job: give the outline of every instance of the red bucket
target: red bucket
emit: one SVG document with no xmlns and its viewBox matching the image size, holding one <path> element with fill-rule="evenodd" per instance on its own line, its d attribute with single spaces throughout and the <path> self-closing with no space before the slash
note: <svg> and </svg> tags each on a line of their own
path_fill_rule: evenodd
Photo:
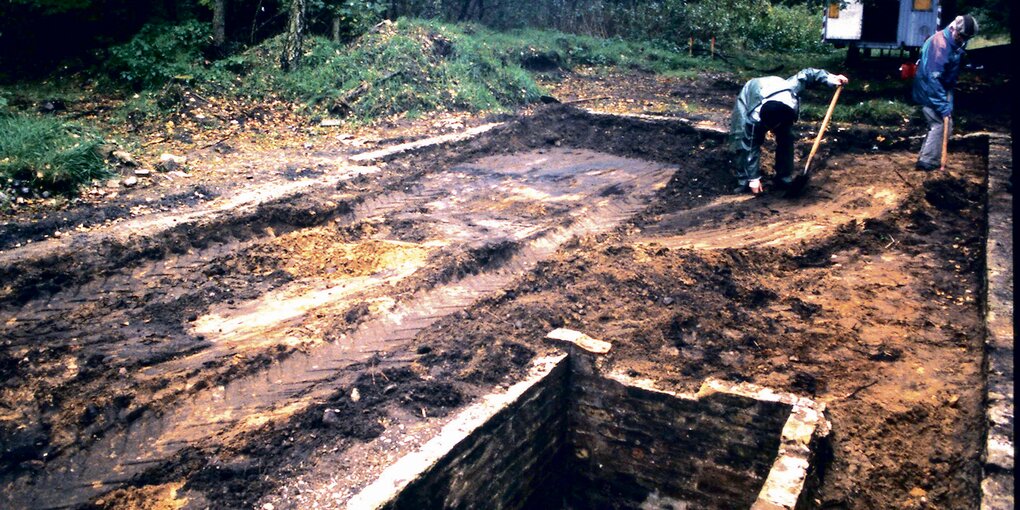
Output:
<svg viewBox="0 0 1020 510">
<path fill-rule="evenodd" d="M 916 72 L 917 65 L 914 63 L 906 63 L 901 65 L 899 69 L 901 78 L 905 80 L 911 79 L 915 76 Z"/>
</svg>

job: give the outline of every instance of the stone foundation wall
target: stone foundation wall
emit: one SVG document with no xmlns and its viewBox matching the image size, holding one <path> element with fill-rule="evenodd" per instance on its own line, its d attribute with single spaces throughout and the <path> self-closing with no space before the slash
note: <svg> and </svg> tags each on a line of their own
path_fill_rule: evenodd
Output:
<svg viewBox="0 0 1020 510">
<path fill-rule="evenodd" d="M 397 510 L 413 510 L 451 508 L 489 508 L 520 509 L 529 496 L 553 470 L 548 468 L 556 453 L 566 442 L 566 399 L 568 364 L 563 356 L 543 361 L 528 380 L 513 387 L 506 393 L 475 406 L 450 424 L 420 452 L 406 457 L 387 470 L 383 477 L 348 503 L 350 509 L 383 508 Z"/>
<path fill-rule="evenodd" d="M 528 379 L 467 409 L 420 451 L 402 458 L 378 480 L 348 502 L 348 509 L 408 509 L 471 508 L 519 509 L 592 508 L 634 508 L 794 510 L 810 483 L 813 448 L 829 431 L 820 406 L 812 401 L 758 387 L 709 379 L 696 394 L 678 394 L 656 389 L 651 381 L 634 380 L 622 375 L 604 375 L 599 368 L 599 356 L 608 352 L 611 346 L 574 331 L 557 330 L 549 334 L 568 351 L 567 356 L 540 359 Z"/>
<path fill-rule="evenodd" d="M 808 399 L 760 387 L 711 379 L 705 381 L 697 394 L 680 394 L 657 389 L 653 381 L 633 379 L 622 374 L 604 374 L 601 356 L 609 352 L 611 345 L 575 331 L 555 330 L 546 337 L 565 348 L 571 363 L 568 429 L 569 453 L 562 453 L 560 477 L 550 482 L 561 488 L 560 501 L 543 500 L 539 507 L 720 509 L 749 508 L 756 510 L 794 509 L 804 507 L 811 489 L 817 485 L 815 463 L 818 450 L 825 450 L 829 427 L 823 415 L 824 407 Z"/>
<path fill-rule="evenodd" d="M 781 433 L 791 411 L 791 406 L 780 402 L 765 402 L 742 396 L 718 392 L 686 398 L 627 385 L 617 380 L 598 377 L 576 378 L 570 396 L 570 445 L 574 454 L 570 471 L 578 477 L 569 486 L 581 488 L 572 498 L 590 508 L 638 507 L 645 499 L 672 500 L 678 508 L 750 508 L 760 492 L 779 450 Z M 630 483 L 608 483 L 613 480 Z"/>
<path fill-rule="evenodd" d="M 1013 171 L 1012 152 L 1009 138 L 994 137 L 989 140 L 988 169 L 988 230 L 986 250 L 985 299 L 986 343 L 986 420 L 987 434 L 983 459 L 982 510 L 1010 510 L 1014 508 L 1015 461 L 1014 424 L 1014 333 L 1013 210 L 1013 195 L 1005 189 Z"/>
</svg>

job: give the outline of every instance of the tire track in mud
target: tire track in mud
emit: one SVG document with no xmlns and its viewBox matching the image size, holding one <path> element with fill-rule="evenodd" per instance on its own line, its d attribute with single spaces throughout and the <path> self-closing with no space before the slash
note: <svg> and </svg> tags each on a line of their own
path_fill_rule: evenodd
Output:
<svg viewBox="0 0 1020 510">
<path fill-rule="evenodd" d="M 208 270 L 215 270 L 216 264 L 234 258 L 277 234 L 268 226 L 263 237 L 244 240 L 230 236 L 211 247 L 159 260 L 138 266 L 121 269 L 73 288 L 63 290 L 49 296 L 44 300 L 33 301 L 15 310 L 3 311 L 0 335 L 15 341 L 7 344 L 16 347 L 20 345 L 17 341 L 32 342 L 46 341 L 52 349 L 80 343 L 73 339 L 65 338 L 68 333 L 81 332 L 81 325 L 65 321 L 66 314 L 78 312 L 90 318 L 101 313 L 106 316 L 106 322 L 111 322 L 109 315 L 111 309 L 127 314 L 149 303 L 167 303 L 179 300 L 185 292 L 179 287 L 208 278 Z M 355 206 L 351 212 L 335 218 L 336 223 L 357 223 L 373 216 L 384 215 L 406 203 L 432 198 L 436 195 L 396 192 L 381 197 L 371 198 Z M 112 306 L 109 302 L 97 307 L 97 301 L 105 298 L 116 298 L 120 306 Z M 80 310 L 90 305 L 99 310 Z"/>
<path fill-rule="evenodd" d="M 224 232 L 242 240 L 262 235 L 260 230 L 266 227 L 299 228 L 325 219 L 323 215 L 339 214 L 346 203 L 311 203 L 327 189 L 379 172 L 379 168 L 342 165 L 337 171 L 320 179 L 262 185 L 214 200 L 208 204 L 166 214 L 149 214 L 104 226 L 87 234 L 72 234 L 33 243 L 15 250 L 0 251 L 0 279 L 7 284 L 0 291 L 0 309 L 20 307 L 31 301 L 53 296 L 68 288 L 87 284 L 97 275 L 106 275 L 111 268 L 137 266 L 140 260 L 177 256 L 223 243 Z"/>
<path fill-rule="evenodd" d="M 135 378 L 137 367 L 155 366 L 208 349 L 211 344 L 201 336 L 183 334 L 185 315 L 217 302 L 241 299 L 243 294 L 262 293 L 286 282 L 275 273 L 266 278 L 254 280 L 231 274 L 215 282 L 209 275 L 223 273 L 222 264 L 273 237 L 272 228 L 285 232 L 301 226 L 280 222 L 272 210 L 261 237 L 251 235 L 250 227 L 238 233 L 230 229 L 261 210 L 239 211 L 240 218 L 220 218 L 196 232 L 195 249 L 151 261 L 139 258 L 121 268 L 95 268 L 95 274 L 76 287 L 71 286 L 18 307 L 0 306 L 0 359 L 4 369 L 0 377 L 0 395 L 5 403 L 0 412 L 0 478 L 9 478 L 17 463 L 27 459 L 31 466 L 58 455 L 68 445 L 85 446 L 115 423 L 130 421 L 157 403 L 177 400 L 184 384 L 167 386 L 173 378 Z M 302 194 L 298 204 L 307 203 L 309 198 L 324 223 L 336 217 L 339 222 L 354 222 L 363 217 L 374 215 L 398 202 L 428 198 L 411 193 L 393 192 L 383 199 L 366 192 L 368 198 L 346 213 L 346 203 L 333 200 L 335 181 Z M 195 375 L 203 366 L 181 376 L 203 383 L 217 375 Z M 402 186 L 403 177 L 389 183 L 389 187 Z"/>
<path fill-rule="evenodd" d="M 75 287 L 69 287 L 23 305 L 0 307 L 0 338 L 4 339 L 3 349 L 10 351 L 25 348 L 40 348 L 57 354 L 61 359 L 44 361 L 75 364 L 73 353 L 88 349 L 93 363 L 126 367 L 150 365 L 206 348 L 210 345 L 200 336 L 182 336 L 183 315 L 194 309 L 200 310 L 217 302 L 231 300 L 239 294 L 263 293 L 286 283 L 288 279 L 274 273 L 264 278 L 249 278 L 244 275 L 228 274 L 218 281 L 212 278 L 229 270 L 222 265 L 275 237 L 274 227 L 282 232 L 301 228 L 294 225 L 269 222 L 262 230 L 260 237 L 233 232 L 218 223 L 208 227 L 211 231 L 221 227 L 225 232 L 195 233 L 199 237 L 215 237 L 215 241 L 201 241 L 203 247 L 181 253 L 171 253 L 165 258 L 109 269 L 97 269 L 94 277 Z M 400 203 L 428 198 L 411 192 L 391 192 L 385 197 L 371 196 L 345 213 L 346 203 L 330 199 L 336 192 L 326 192 L 324 223 L 332 218 L 341 223 L 355 223 L 366 217 L 380 214 Z M 47 367 L 34 367 L 35 375 L 47 372 Z M 76 374 L 73 366 L 66 379 L 73 380 Z M 60 386 L 51 384 L 44 389 L 53 390 Z M 172 314 L 178 316 L 162 321 Z"/>
<path fill-rule="evenodd" d="M 338 381 L 350 375 L 349 369 L 381 353 L 401 349 L 421 330 L 510 284 L 573 238 L 608 231 L 647 206 L 655 192 L 666 184 L 674 170 L 662 165 L 580 150 L 557 149 L 487 158 L 424 177 L 411 192 L 393 192 L 362 203 L 345 220 L 367 221 L 379 217 L 410 218 L 450 248 L 508 243 L 515 248 L 505 259 L 480 271 L 403 297 L 339 341 L 322 343 L 223 385 L 205 388 L 161 412 L 145 411 L 123 429 L 111 429 L 93 443 L 53 458 L 39 470 L 0 478 L 0 500 L 5 506 L 42 508 L 81 505 L 151 469 L 171 462 L 184 447 L 218 445 L 271 421 L 281 420 L 335 393 Z M 246 242 L 227 241 L 204 252 L 154 262 L 144 268 L 127 269 L 106 279 L 68 290 L 40 305 L 31 304 L 32 317 L 69 313 L 65 310 L 53 311 L 53 303 L 84 299 L 80 306 L 95 305 L 97 314 L 107 306 L 88 297 L 98 292 L 144 299 L 138 292 L 139 279 L 158 278 L 169 268 L 201 275 L 202 267 L 245 248 Z M 232 355 L 232 349 L 216 347 L 223 339 L 209 332 L 188 356 L 153 365 L 143 376 L 177 373 L 200 368 L 204 362 Z M 316 311 L 340 310 L 342 303 L 356 300 L 360 294 L 340 292 L 297 317 L 302 325 L 323 324 L 331 318 Z M 274 324 L 260 324 L 245 333 L 249 336 L 281 340 L 293 334 L 293 316 Z M 366 285 L 380 286 L 406 275 L 381 273 Z M 247 301 L 253 304 L 252 318 L 260 312 L 257 301 L 268 289 Z M 105 324 L 121 320 L 125 313 L 114 313 Z M 168 302 L 178 297 L 169 292 L 161 298 Z M 143 342 L 128 345 L 144 352 Z M 67 332 L 52 331 L 54 341 Z M 222 311 L 216 305 L 206 312 Z"/>
</svg>

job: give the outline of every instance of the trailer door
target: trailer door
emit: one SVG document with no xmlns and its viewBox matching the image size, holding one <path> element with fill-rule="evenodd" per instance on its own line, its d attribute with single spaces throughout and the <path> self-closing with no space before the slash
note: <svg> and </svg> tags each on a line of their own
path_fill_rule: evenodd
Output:
<svg viewBox="0 0 1020 510">
<path fill-rule="evenodd" d="M 872 43 L 897 43 L 901 0 L 870 0 L 864 4 L 861 40 Z"/>
<path fill-rule="evenodd" d="M 919 47 L 938 29 L 939 5 L 938 0 L 903 0 L 900 14 L 899 41 L 904 47 Z"/>
</svg>

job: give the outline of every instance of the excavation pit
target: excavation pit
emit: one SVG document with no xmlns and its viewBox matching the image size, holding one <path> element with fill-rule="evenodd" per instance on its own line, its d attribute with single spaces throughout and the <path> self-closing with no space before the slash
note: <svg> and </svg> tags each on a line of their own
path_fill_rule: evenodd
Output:
<svg viewBox="0 0 1020 510">
<path fill-rule="evenodd" d="M 819 459 L 829 430 L 822 406 L 808 399 L 755 386 L 707 379 L 696 394 L 679 394 L 655 389 L 653 382 L 600 372 L 598 356 L 608 352 L 610 345 L 570 330 L 558 329 L 547 337 L 563 344 L 569 354 L 537 359 L 529 377 L 503 393 L 489 396 L 459 415 L 422 449 L 399 460 L 347 504 L 350 509 L 482 508 L 554 509 L 559 508 L 729 508 L 784 509 L 801 508 L 819 481 Z"/>
<path fill-rule="evenodd" d="M 1009 164 L 993 161 L 1009 144 L 985 138 L 953 139 L 951 171 L 934 175 L 914 173 L 910 141 L 876 140 L 875 133 L 847 130 L 828 140 L 807 194 L 794 202 L 775 195 L 733 195 L 724 135 L 674 121 L 555 110 L 548 115 L 525 118 L 455 142 L 353 158 L 356 166 L 241 197 L 223 197 L 224 208 L 150 219 L 36 243 L 5 256 L 1 362 L 15 375 L 6 379 L 16 411 L 5 414 L 0 475 L 0 506 L 43 508 L 103 501 L 111 508 L 131 508 L 130 498 L 184 483 L 177 496 L 217 507 L 328 507 L 344 504 L 392 462 L 435 436 L 460 404 L 522 379 L 532 357 L 550 354 L 538 339 L 551 328 L 570 324 L 615 342 L 601 376 L 585 375 L 577 353 L 457 421 L 439 443 L 349 507 L 422 506 L 537 508 L 788 508 L 807 497 L 826 507 L 935 505 L 944 508 L 976 508 L 983 423 L 979 283 L 986 170 L 1008 172 Z M 812 440 L 782 439 L 797 413 L 819 413 L 819 407 L 764 386 L 824 400 L 840 426 L 831 441 L 839 456 L 815 495 L 812 453 L 824 451 L 822 419 L 807 424 Z M 661 382 L 682 395 L 633 380 L 640 375 Z M 222 452 L 193 469 L 194 452 Z M 990 432 L 989 453 L 1010 451 Z M 995 466 L 1012 466 L 1012 457 L 988 457 Z M 754 381 L 755 388 L 720 381 Z M 51 387 L 54 401 L 38 401 Z"/>
</svg>

